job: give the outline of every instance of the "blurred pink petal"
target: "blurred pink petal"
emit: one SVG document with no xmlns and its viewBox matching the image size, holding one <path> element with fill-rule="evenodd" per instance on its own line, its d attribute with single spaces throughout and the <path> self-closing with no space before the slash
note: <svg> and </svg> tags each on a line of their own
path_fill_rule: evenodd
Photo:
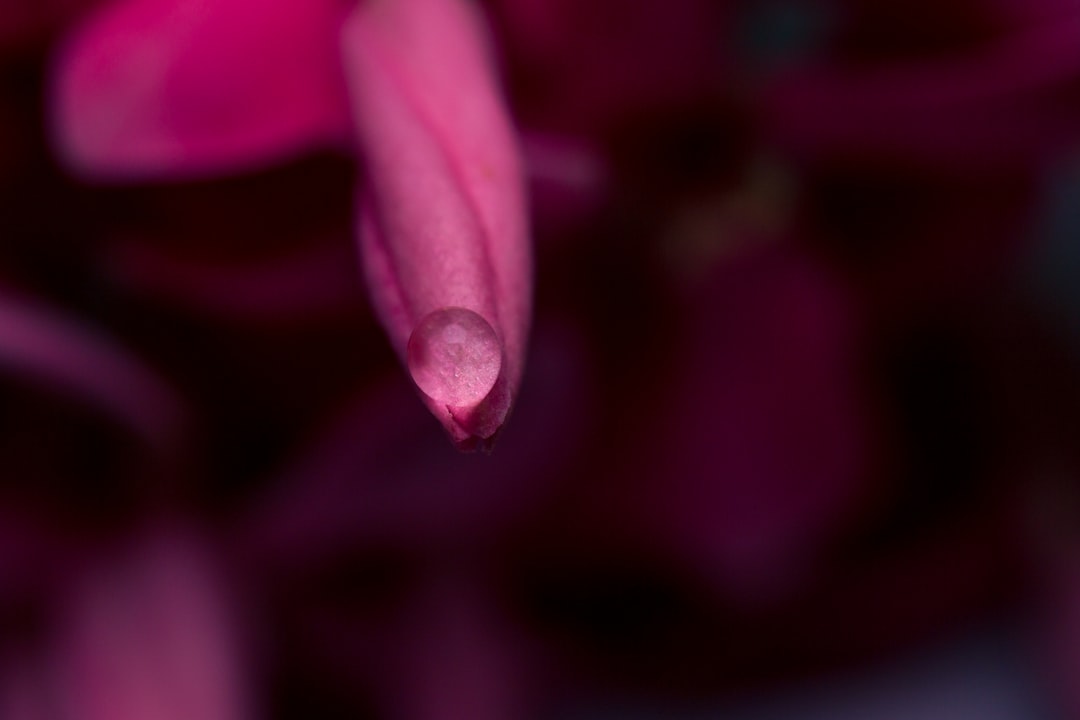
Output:
<svg viewBox="0 0 1080 720">
<path fill-rule="evenodd" d="M 501 105 L 489 61 L 483 24 L 475 7 L 459 0 L 403 0 L 360 4 L 346 24 L 343 41 L 354 120 L 368 171 L 361 211 L 360 243 L 375 304 L 397 353 L 404 359 L 427 404 L 461 449 L 489 444 L 508 416 L 521 378 L 530 308 L 530 264 L 521 163 L 505 108 Z"/>
<path fill-rule="evenodd" d="M 252 0 L 115 0 L 79 26 L 55 58 L 53 97 L 53 129 L 61 158 L 74 171 L 93 177 L 142 177 L 162 174 L 192 176 L 261 163 L 342 137 L 348 124 L 338 56 L 333 41 L 342 17 L 334 0 L 299 0 L 268 4 Z"/>
<path fill-rule="evenodd" d="M 245 720 L 250 717 L 245 684 L 221 578 L 208 548 L 187 535 L 166 533 L 132 549 L 130 556 L 92 569 L 70 592 L 54 650 L 54 677 L 59 684 L 52 696 L 68 720 Z"/>
<path fill-rule="evenodd" d="M 184 403 L 163 380 L 107 337 L 73 319 L 66 319 L 45 308 L 0 295 L 0 370 L 17 373 L 79 396 L 82 400 L 100 408 L 159 450 L 175 449 L 183 428 Z"/>
</svg>

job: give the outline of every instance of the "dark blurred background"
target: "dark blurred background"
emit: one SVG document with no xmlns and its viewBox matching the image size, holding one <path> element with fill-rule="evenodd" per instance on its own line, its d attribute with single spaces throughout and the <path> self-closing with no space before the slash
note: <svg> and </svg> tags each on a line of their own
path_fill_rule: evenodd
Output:
<svg viewBox="0 0 1080 720">
<path fill-rule="evenodd" d="M 113 12 L 136 17 L 114 54 L 145 48 L 115 106 L 179 133 L 178 96 L 214 132 L 232 81 L 245 102 L 249 68 L 290 64 L 288 30 L 254 18 L 308 16 L 301 0 L 5 0 L 0 9 L 0 718 L 710 718 L 1068 718 L 1080 714 L 1080 282 L 1080 4 L 1069 0 L 591 0 L 490 0 L 482 4 L 528 171 L 537 286 L 532 344 L 521 398 L 492 455 L 459 455 L 423 407 L 371 313 L 354 244 L 354 201 L 365 167 L 350 142 L 324 135 L 214 171 L 161 170 L 135 177 L 88 173 L 63 145 L 54 87 L 80 56 L 67 49 Z M 143 91 L 195 57 L 221 68 L 180 91 Z M 331 49 L 350 2 L 321 0 L 318 22 Z M 190 34 L 154 34 L 185 17 L 198 18 Z"/>
</svg>

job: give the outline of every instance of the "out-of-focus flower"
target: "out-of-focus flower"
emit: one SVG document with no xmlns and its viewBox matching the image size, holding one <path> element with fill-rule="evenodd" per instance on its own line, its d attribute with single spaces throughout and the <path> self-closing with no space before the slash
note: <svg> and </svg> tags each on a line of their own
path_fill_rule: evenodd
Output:
<svg viewBox="0 0 1080 720">
<path fill-rule="evenodd" d="M 203 717 L 209 720 L 245 720 L 254 709 L 230 593 L 208 546 L 191 533 L 157 529 L 122 548 L 116 557 L 90 557 L 58 588 L 61 593 L 47 604 L 55 619 L 36 648 L 30 648 L 1 670 L 0 703 L 7 719 L 20 720 L 55 717 L 71 720 L 122 720 Z"/>
<path fill-rule="evenodd" d="M 375 307 L 428 405 L 460 448 L 489 444 L 506 419 L 520 383 L 530 311 L 531 276 L 521 170 L 517 144 L 495 86 L 479 11 L 456 0 L 363 3 L 350 12 L 335 2 L 287 3 L 270 10 L 234 0 L 126 0 L 107 5 L 74 32 L 56 62 L 53 126 L 62 157 L 74 170 L 94 178 L 192 177 L 265 163 L 307 148 L 342 142 L 356 146 L 364 167 L 359 220 L 360 247 Z"/>
</svg>

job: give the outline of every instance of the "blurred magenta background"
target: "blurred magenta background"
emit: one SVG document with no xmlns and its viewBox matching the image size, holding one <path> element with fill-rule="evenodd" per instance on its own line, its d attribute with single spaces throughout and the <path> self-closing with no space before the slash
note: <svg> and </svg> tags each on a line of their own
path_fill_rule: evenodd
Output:
<svg viewBox="0 0 1080 720">
<path fill-rule="evenodd" d="M 522 395 L 492 454 L 459 455 L 422 404 L 371 311 L 355 246 L 354 202 L 366 165 L 336 118 L 338 24 L 354 4 L 411 0 L 4 0 L 0 8 L 0 718 L 13 720 L 659 718 L 920 718 L 1080 718 L 1080 3 L 1070 0 L 486 0 L 480 3 L 528 172 L 536 284 L 534 321 Z M 62 104 L 63 77 L 97 77 L 74 48 L 111 12 L 143 18 L 96 49 L 101 63 L 128 56 L 103 105 Z M 63 129 L 133 113 L 109 152 L 131 153 L 138 172 L 99 173 Z M 179 142 L 163 166 L 139 145 L 143 126 L 222 139 L 208 160 Z"/>
</svg>

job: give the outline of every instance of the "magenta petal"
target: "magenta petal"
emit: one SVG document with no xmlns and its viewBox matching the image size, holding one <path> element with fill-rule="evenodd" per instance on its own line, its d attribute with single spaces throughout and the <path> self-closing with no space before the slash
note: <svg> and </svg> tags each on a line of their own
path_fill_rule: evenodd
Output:
<svg viewBox="0 0 1080 720">
<path fill-rule="evenodd" d="M 227 588 L 210 548 L 188 534 L 168 534 L 147 539 L 119 562 L 92 568 L 68 593 L 56 640 L 54 677 L 59 686 L 52 696 L 63 717 L 84 720 L 246 720 L 253 715 Z"/>
<path fill-rule="evenodd" d="M 0 371 L 34 379 L 54 389 L 71 393 L 117 420 L 156 449 L 163 451 L 174 449 L 182 437 L 185 421 L 184 404 L 171 387 L 146 366 L 107 337 L 75 319 L 67 319 L 48 309 L 0 294 Z"/>
<path fill-rule="evenodd" d="M 468 449 L 491 439 L 505 420 L 520 383 L 530 310 L 531 275 L 521 159 L 507 114 L 499 98 L 489 61 L 483 26 L 473 7 L 458 0 L 405 0 L 361 4 L 344 27 L 344 54 L 359 143 L 368 166 L 360 223 L 360 244 L 375 305 L 399 355 L 405 360 L 429 407 L 460 447 Z"/>
<path fill-rule="evenodd" d="M 162 173 L 196 175 L 270 160 L 345 135 L 348 125 L 339 64 L 333 41 L 343 17 L 332 0 L 304 0 L 268 4 L 252 0 L 123 0 L 108 5 L 76 30 L 57 56 L 54 70 L 53 109 L 54 134 L 61 158 L 75 171 L 92 176 L 137 177 Z"/>
</svg>

